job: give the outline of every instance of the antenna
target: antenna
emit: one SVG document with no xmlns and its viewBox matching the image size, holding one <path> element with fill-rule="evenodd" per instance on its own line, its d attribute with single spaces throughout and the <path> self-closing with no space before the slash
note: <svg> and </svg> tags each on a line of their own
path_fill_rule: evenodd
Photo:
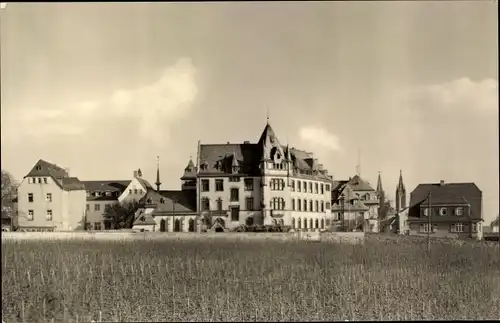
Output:
<svg viewBox="0 0 500 323">
<path fill-rule="evenodd" d="M 269 107 L 266 103 L 267 113 L 266 117 L 267 115 L 267 123 L 269 123 Z"/>
</svg>

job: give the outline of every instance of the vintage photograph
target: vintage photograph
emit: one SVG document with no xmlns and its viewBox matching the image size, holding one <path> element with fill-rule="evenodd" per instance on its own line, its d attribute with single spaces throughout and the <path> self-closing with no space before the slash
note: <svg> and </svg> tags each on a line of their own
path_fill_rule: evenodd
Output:
<svg viewBox="0 0 500 323">
<path fill-rule="evenodd" d="M 108 2 L 2 2 L 0 7 L 2 323 L 111 322 L 320 321 L 500 320 L 498 2 L 487 1 L 402 1 Z"/>
</svg>

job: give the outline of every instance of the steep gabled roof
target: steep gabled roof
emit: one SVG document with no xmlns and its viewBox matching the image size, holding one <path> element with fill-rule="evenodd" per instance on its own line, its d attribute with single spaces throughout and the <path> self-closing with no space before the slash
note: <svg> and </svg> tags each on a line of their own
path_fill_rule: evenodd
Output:
<svg viewBox="0 0 500 323">
<path fill-rule="evenodd" d="M 168 190 L 160 191 L 159 193 L 151 189 L 150 189 L 143 198 L 142 197 L 139 203 L 144 204 L 155 204 L 156 206 L 154 211 L 154 215 L 170 214 L 177 213 L 196 213 L 196 191 L 185 191 L 179 190 L 174 191 Z M 175 200 L 175 206 L 173 205 Z"/>
<path fill-rule="evenodd" d="M 101 180 L 97 181 L 81 181 L 84 185 L 86 190 L 91 191 L 102 191 L 123 192 L 127 187 L 130 184 L 131 180 Z"/>
<path fill-rule="evenodd" d="M 196 173 L 196 168 L 192 160 L 193 159 L 190 159 L 186 167 L 185 166 L 183 177 L 182 175 L 181 180 L 184 180 L 195 179 L 197 174 Z"/>
<path fill-rule="evenodd" d="M 138 215 L 133 223 L 133 225 L 156 225 L 156 223 L 151 213 L 144 213 L 139 215 Z"/>
<path fill-rule="evenodd" d="M 65 177 L 69 177 L 67 171 L 63 168 L 55 164 L 46 161 L 42 159 L 40 159 L 31 170 L 25 177 L 34 176 L 50 176 L 54 178 L 55 179 L 60 179 Z"/>
<path fill-rule="evenodd" d="M 78 178 L 74 177 L 64 177 L 66 178 L 62 178 L 62 186 L 64 190 L 70 190 L 68 191 L 75 190 L 85 190 L 85 186 L 84 185 Z"/>
<path fill-rule="evenodd" d="M 214 174 L 229 173 L 231 169 L 231 165 L 233 161 L 233 154 L 239 162 L 241 174 L 256 175 L 260 174 L 260 170 L 259 166 L 261 153 L 257 144 L 245 144 L 204 144 L 200 145 L 200 171 L 199 169 L 200 174 Z"/>
<path fill-rule="evenodd" d="M 136 177 L 136 178 L 140 184 L 144 187 L 145 190 L 152 189 L 153 189 L 152 185 L 146 180 L 140 177 Z"/>
<path fill-rule="evenodd" d="M 267 123 L 259 139 L 258 144 L 261 147 L 272 145 L 280 146 L 279 141 L 274 131 L 269 123 Z"/>
</svg>

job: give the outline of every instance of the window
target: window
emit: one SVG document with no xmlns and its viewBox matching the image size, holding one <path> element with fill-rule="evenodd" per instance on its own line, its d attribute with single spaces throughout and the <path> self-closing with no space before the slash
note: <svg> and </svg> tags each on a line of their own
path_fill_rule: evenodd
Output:
<svg viewBox="0 0 500 323">
<path fill-rule="evenodd" d="M 90 209 L 90 205 L 88 204 L 86 204 L 86 210 L 89 211 Z"/>
<path fill-rule="evenodd" d="M 134 189 L 134 195 L 137 195 L 138 194 L 138 190 L 136 189 Z"/>
<path fill-rule="evenodd" d="M 92 196 L 91 195 L 91 192 L 90 191 L 86 191 L 87 198 L 88 197 Z"/>
<path fill-rule="evenodd" d="M 33 194 L 34 193 L 28 193 L 28 202 L 33 202 L 34 201 Z"/>
<path fill-rule="evenodd" d="M 218 191 L 224 191 L 223 179 L 222 181 L 222 179 L 219 179 L 215 180 L 215 190 Z"/>
<path fill-rule="evenodd" d="M 326 202 L 325 205 L 325 207 L 328 211 L 330 208 L 330 202 Z"/>
<path fill-rule="evenodd" d="M 295 199 L 292 199 L 292 210 L 295 211 L 296 209 L 296 203 Z"/>
<path fill-rule="evenodd" d="M 231 176 L 230 178 L 229 176 L 229 182 L 240 182 L 240 177 L 235 176 Z"/>
<path fill-rule="evenodd" d="M 42 182 L 42 178 L 38 178 L 38 183 L 41 184 Z"/>
<path fill-rule="evenodd" d="M 129 189 L 129 194 L 132 194 L 132 189 Z"/>
<path fill-rule="evenodd" d="M 52 221 L 52 210 L 47 210 L 46 213 L 46 220 L 48 221 Z"/>
<path fill-rule="evenodd" d="M 428 208 L 423 208 L 423 214 L 424 216 L 428 216 L 429 212 Z"/>
<path fill-rule="evenodd" d="M 307 205 L 308 207 L 307 202 L 307 201 L 305 198 L 303 201 L 303 211 L 307 211 Z"/>
<path fill-rule="evenodd" d="M 481 232 L 481 223 L 473 223 L 472 226 L 472 232 L 477 233 L 477 232 Z"/>
<path fill-rule="evenodd" d="M 297 228 L 300 229 L 301 227 L 301 218 L 298 218 L 297 221 Z"/>
<path fill-rule="evenodd" d="M 313 208 L 313 202 L 311 199 L 309 202 L 309 210 L 310 212 L 314 211 Z"/>
<path fill-rule="evenodd" d="M 52 194 L 50 193 L 46 193 L 46 201 L 48 202 L 52 202 Z"/>
<path fill-rule="evenodd" d="M 101 192 L 100 191 L 96 191 L 95 194 L 96 197 L 100 197 L 101 196 Z"/>
<path fill-rule="evenodd" d="M 309 193 L 313 193 L 313 187 L 312 182 L 309 182 Z"/>
<path fill-rule="evenodd" d="M 34 219 L 34 211 L 32 210 L 28 210 L 28 219 L 29 221 L 33 221 Z"/>
<path fill-rule="evenodd" d="M 39 165 L 38 166 L 37 165 L 35 169 L 39 171 L 40 170 L 43 168 Z"/>
<path fill-rule="evenodd" d="M 110 191 L 106 191 L 106 196 L 111 196 L 112 194 L 112 192 Z"/>
<path fill-rule="evenodd" d="M 321 205 L 320 203 L 321 207 L 320 212 L 324 212 L 324 201 L 321 201 Z"/>
<path fill-rule="evenodd" d="M 460 233 L 464 232 L 464 227 L 465 227 L 463 223 L 455 223 L 457 224 L 452 224 L 451 229 L 451 231 L 456 233 Z"/>
<path fill-rule="evenodd" d="M 202 180 L 201 181 L 202 187 L 202 191 L 204 192 L 208 192 L 209 190 L 209 181 L 208 179 L 204 179 Z"/>
<path fill-rule="evenodd" d="M 95 204 L 94 207 L 95 212 L 96 211 L 100 211 L 100 204 Z"/>
<path fill-rule="evenodd" d="M 246 209 L 249 210 L 254 210 L 254 198 L 252 197 L 247 197 L 246 200 Z"/>
<path fill-rule="evenodd" d="M 303 182 L 303 192 L 306 193 L 307 193 L 307 184 L 304 180 Z"/>
<path fill-rule="evenodd" d="M 217 201 L 217 209 L 218 211 L 222 211 L 222 199 L 219 198 Z"/>
<path fill-rule="evenodd" d="M 291 182 L 291 191 L 295 191 L 295 182 L 293 179 Z"/>
<path fill-rule="evenodd" d="M 285 200 L 282 198 L 278 197 L 274 197 L 271 201 L 271 209 L 276 210 L 284 210 L 285 208 Z"/>
<path fill-rule="evenodd" d="M 326 184 L 325 189 L 328 193 L 330 190 L 330 185 Z"/>
<path fill-rule="evenodd" d="M 86 224 L 85 229 L 88 230 L 92 230 L 91 222 L 86 222 Z"/>
<path fill-rule="evenodd" d="M 320 193 L 323 194 L 324 194 L 324 184 L 320 184 Z"/>
<path fill-rule="evenodd" d="M 319 201 L 316 200 L 315 203 L 315 212 L 319 212 Z"/>
<path fill-rule="evenodd" d="M 298 206 L 297 204 L 298 210 L 298 211 L 302 211 L 302 203 L 300 202 L 302 202 L 299 198 L 297 201 Z"/>
<path fill-rule="evenodd" d="M 101 223 L 99 222 L 94 222 L 94 229 L 97 230 L 101 230 Z"/>
<path fill-rule="evenodd" d="M 151 198 L 147 198 L 146 201 L 147 204 L 152 204 L 152 202 L 153 202 Z"/>
<path fill-rule="evenodd" d="M 317 183 L 315 183 L 314 188 L 315 192 L 313 193 L 318 194 L 318 192 L 319 184 Z"/>
<path fill-rule="evenodd" d="M 231 221 L 239 221 L 239 207 L 232 207 L 231 210 Z"/>
<path fill-rule="evenodd" d="M 210 209 L 210 200 L 207 198 L 202 198 L 201 203 L 202 201 L 201 205 L 202 207 L 202 211 L 209 211 Z"/>
<path fill-rule="evenodd" d="M 444 216 L 448 215 L 447 214 L 447 208 L 443 207 L 439 209 L 439 215 Z"/>
<path fill-rule="evenodd" d="M 455 210 L 455 215 L 460 216 L 464 215 L 463 214 L 463 207 L 457 207 Z"/>
<path fill-rule="evenodd" d="M 43 178 L 44 184 L 47 184 L 48 182 L 47 178 Z"/>
<path fill-rule="evenodd" d="M 300 192 L 301 192 L 301 182 L 299 181 L 297 181 L 297 191 Z"/>
<path fill-rule="evenodd" d="M 248 191 L 252 191 L 254 190 L 253 179 L 254 178 L 247 178 L 244 180 L 245 190 Z"/>
<path fill-rule="evenodd" d="M 239 201 L 239 189 L 237 188 L 231 188 L 230 199 L 231 202 L 234 202 Z"/>
<path fill-rule="evenodd" d="M 284 190 L 285 186 L 285 181 L 282 179 L 271 179 L 270 184 L 271 190 Z"/>
<path fill-rule="evenodd" d="M 429 232 L 430 225 L 427 223 L 423 224 L 421 224 L 420 227 L 420 232 L 427 233 Z"/>
</svg>

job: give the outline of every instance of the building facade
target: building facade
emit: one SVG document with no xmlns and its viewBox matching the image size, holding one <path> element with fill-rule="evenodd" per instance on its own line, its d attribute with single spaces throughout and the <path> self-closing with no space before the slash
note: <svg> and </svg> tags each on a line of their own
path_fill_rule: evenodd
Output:
<svg viewBox="0 0 500 323">
<path fill-rule="evenodd" d="M 413 191 L 410 196 L 410 204 L 408 220 L 409 233 L 413 235 L 426 235 L 461 238 L 482 238 L 482 191 L 473 183 L 446 183 L 442 180 L 440 183 L 432 184 L 419 184 Z"/>
<path fill-rule="evenodd" d="M 17 190 L 17 212 L 16 216 L 18 229 L 24 231 L 41 231 L 76 230 L 84 227 L 86 206 L 86 194 L 84 184 L 75 177 L 70 177 L 66 170 L 56 165 L 40 159 L 26 176 L 24 177 Z"/>
<path fill-rule="evenodd" d="M 257 143 L 245 142 L 241 144 L 198 144 L 196 184 L 198 205 L 196 210 L 203 218 L 209 215 L 219 226 L 229 229 L 241 225 L 276 225 L 289 226 L 295 229 L 312 230 L 325 228 L 325 221 L 330 216 L 332 178 L 312 154 L 298 149 L 282 145 L 268 122 Z"/>
<path fill-rule="evenodd" d="M 332 202 L 332 220 L 336 226 L 340 226 L 340 230 L 351 231 L 355 230 L 357 231 L 378 232 L 379 228 L 379 209 L 380 203 L 379 194 L 366 180 L 362 179 L 358 174 L 348 180 L 335 181 L 333 187 L 331 194 Z"/>
</svg>

